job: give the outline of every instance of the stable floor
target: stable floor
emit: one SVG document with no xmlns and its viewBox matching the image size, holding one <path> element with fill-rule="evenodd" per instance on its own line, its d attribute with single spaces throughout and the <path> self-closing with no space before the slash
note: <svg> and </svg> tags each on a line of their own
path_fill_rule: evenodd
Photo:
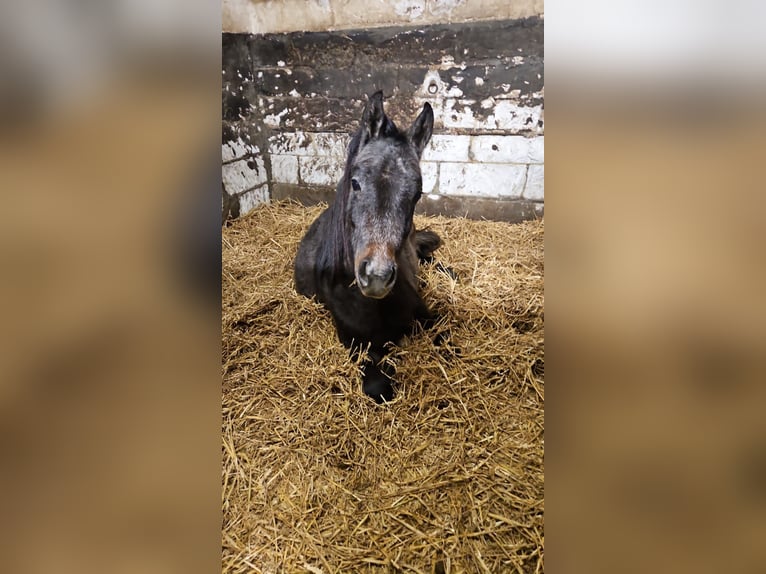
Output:
<svg viewBox="0 0 766 574">
<path fill-rule="evenodd" d="M 336 337 L 331 318 L 320 305 L 295 293 L 292 282 L 292 264 L 300 238 L 321 209 L 277 202 L 260 208 L 223 228 L 223 289 L 222 350 L 223 354 L 222 505 L 223 572 L 543 572 L 544 491 L 544 305 L 543 220 L 514 224 L 416 216 L 416 226 L 433 228 L 445 240 L 435 259 L 458 274 L 457 281 L 433 264 L 422 267 L 426 300 L 444 316 L 431 332 L 416 331 L 391 353 L 398 383 L 395 401 L 379 406 L 362 394 L 358 368 Z"/>
</svg>

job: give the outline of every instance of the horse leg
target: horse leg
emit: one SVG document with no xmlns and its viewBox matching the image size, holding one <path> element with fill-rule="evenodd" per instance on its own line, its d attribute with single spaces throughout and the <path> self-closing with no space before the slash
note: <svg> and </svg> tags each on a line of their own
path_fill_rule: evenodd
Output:
<svg viewBox="0 0 766 574">
<path fill-rule="evenodd" d="M 366 359 L 362 365 L 362 386 L 364 393 L 374 399 L 378 404 L 392 400 L 394 395 L 393 386 L 393 370 L 391 366 L 382 361 L 385 352 L 378 350 L 370 350 Z M 355 348 L 351 350 L 352 358 L 356 358 L 359 352 L 359 348 Z"/>
<path fill-rule="evenodd" d="M 372 362 L 366 362 L 363 367 L 362 384 L 364 393 L 372 398 L 379 404 L 393 400 L 394 395 L 393 386 L 393 379 L 386 373 L 391 369 L 384 365 L 382 366 Z"/>
<path fill-rule="evenodd" d="M 420 263 L 434 263 L 435 259 L 433 253 L 437 249 L 442 245 L 442 241 L 439 235 L 432 231 L 426 230 L 416 232 L 414 237 L 416 252 Z M 437 271 L 444 273 L 452 279 L 457 280 L 458 276 L 452 268 L 444 266 L 441 262 L 436 262 L 436 267 Z"/>
<path fill-rule="evenodd" d="M 440 314 L 434 310 L 430 308 L 421 300 L 415 311 L 414 317 L 416 322 L 425 330 L 431 329 L 436 324 L 440 318 Z"/>
<path fill-rule="evenodd" d="M 416 231 L 414 237 L 415 247 L 418 258 L 421 263 L 429 263 L 433 262 L 433 252 L 441 246 L 442 241 L 438 234 L 429 230 L 422 230 L 420 231 Z"/>
</svg>

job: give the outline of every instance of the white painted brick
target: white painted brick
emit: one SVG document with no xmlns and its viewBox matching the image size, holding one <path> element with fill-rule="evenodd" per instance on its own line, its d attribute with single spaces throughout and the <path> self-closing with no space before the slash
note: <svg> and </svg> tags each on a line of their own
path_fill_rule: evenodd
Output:
<svg viewBox="0 0 766 574">
<path fill-rule="evenodd" d="M 514 133 L 527 132 L 542 134 L 545 128 L 538 122 L 543 119 L 543 110 L 542 105 L 532 106 L 522 106 L 512 100 L 491 100 L 480 114 L 475 115 L 472 107 L 477 102 L 466 99 L 445 99 L 442 113 L 443 127 L 448 128 L 458 128 L 484 130 L 501 130 Z"/>
<path fill-rule="evenodd" d="M 527 179 L 525 189 L 523 194 L 523 198 L 538 201 L 544 201 L 544 165 L 530 165 L 528 171 Z"/>
<path fill-rule="evenodd" d="M 309 135 L 303 132 L 283 132 L 269 138 L 269 150 L 271 154 L 288 155 L 312 155 L 314 151 L 310 149 L 312 140 Z"/>
<path fill-rule="evenodd" d="M 493 109 L 493 114 L 488 117 L 486 123 L 488 129 L 499 129 L 513 131 L 530 131 L 541 134 L 543 133 L 543 126 L 537 125 L 543 116 L 543 110 L 542 105 L 532 106 L 520 106 L 509 100 L 498 100 Z"/>
<path fill-rule="evenodd" d="M 544 136 L 538 136 L 530 139 L 530 144 L 529 163 L 540 164 L 544 163 Z"/>
<path fill-rule="evenodd" d="M 311 133 L 312 145 L 312 149 L 316 155 L 329 155 L 344 160 L 344 165 L 346 156 L 347 146 L 351 138 L 348 134 L 328 132 Z"/>
<path fill-rule="evenodd" d="M 330 132 L 320 132 L 316 133 L 306 132 L 284 132 L 269 138 L 269 148 L 271 154 L 308 156 L 312 155 L 327 156 L 344 159 L 346 155 L 346 148 L 350 139 L 347 134 Z"/>
<path fill-rule="evenodd" d="M 462 135 L 445 135 L 440 134 L 433 135 L 429 143 L 424 150 L 423 155 L 423 160 L 428 161 L 442 161 L 463 162 L 468 161 L 468 156 L 470 141 L 470 136 Z"/>
<path fill-rule="evenodd" d="M 529 163 L 530 148 L 529 143 L 529 139 L 522 136 L 500 136 L 487 135 L 483 136 L 473 136 L 471 143 L 471 154 L 474 161 L 485 163 L 510 163 L 525 164 Z"/>
<path fill-rule="evenodd" d="M 222 145 L 222 162 L 228 162 L 242 158 L 252 153 L 252 146 L 245 143 L 240 137 L 236 140 L 230 141 Z"/>
<path fill-rule="evenodd" d="M 298 157 L 290 155 L 270 155 L 272 181 L 283 183 L 295 184 L 299 183 L 298 174 Z"/>
<path fill-rule="evenodd" d="M 437 182 L 438 164 L 434 162 L 423 161 L 420 165 L 422 178 L 422 193 L 425 195 L 433 192 Z"/>
<path fill-rule="evenodd" d="M 226 190 L 230 194 L 237 194 L 257 186 L 266 182 L 266 173 L 263 158 L 257 157 L 249 160 L 239 160 L 233 163 L 224 164 L 222 168 L 222 177 Z M 257 169 L 253 169 L 248 166 L 248 162 L 255 162 Z"/>
<path fill-rule="evenodd" d="M 500 164 L 460 163 L 450 163 L 446 162 L 440 164 L 439 173 L 439 193 L 447 195 L 472 196 L 502 198 L 519 198 L 524 189 L 527 167 L 522 165 Z"/>
<path fill-rule="evenodd" d="M 268 186 L 263 185 L 255 189 L 243 193 L 239 196 L 240 208 L 240 215 L 244 215 L 259 205 L 268 202 Z"/>
<path fill-rule="evenodd" d="M 480 119 L 474 118 L 473 112 L 471 108 L 468 104 L 473 102 L 467 100 L 444 99 L 443 124 L 445 128 L 469 128 L 478 129 L 485 128 Z"/>
<path fill-rule="evenodd" d="M 329 157 L 313 156 L 299 156 L 299 168 L 300 178 L 304 184 L 318 185 L 335 186 L 342 176 L 344 169 L 344 164 Z"/>
</svg>

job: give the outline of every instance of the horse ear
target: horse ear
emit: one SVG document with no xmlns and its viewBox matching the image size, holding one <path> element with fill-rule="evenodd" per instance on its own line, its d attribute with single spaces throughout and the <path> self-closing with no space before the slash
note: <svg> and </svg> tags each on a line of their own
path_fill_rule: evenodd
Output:
<svg viewBox="0 0 766 574">
<path fill-rule="evenodd" d="M 419 156 L 422 155 L 423 150 L 429 141 L 431 137 L 433 130 L 434 115 L 431 105 L 426 102 L 421 112 L 407 132 L 407 136 L 417 150 Z"/>
<path fill-rule="evenodd" d="M 363 142 L 376 138 L 380 135 L 385 122 L 386 118 L 383 108 L 383 95 L 382 91 L 377 91 L 369 98 L 364 111 L 361 125 L 364 135 Z"/>
</svg>

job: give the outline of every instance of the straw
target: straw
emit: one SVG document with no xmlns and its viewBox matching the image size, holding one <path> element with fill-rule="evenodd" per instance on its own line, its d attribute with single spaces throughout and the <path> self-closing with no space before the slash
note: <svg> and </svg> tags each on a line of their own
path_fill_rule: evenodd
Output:
<svg viewBox="0 0 766 574">
<path fill-rule="evenodd" d="M 443 317 L 431 331 L 417 330 L 390 353 L 398 382 L 395 401 L 379 406 L 362 393 L 358 367 L 338 341 L 329 313 L 318 304 L 295 293 L 291 269 L 300 237 L 321 210 L 284 202 L 265 205 L 223 228 L 223 477 L 223 572 L 451 572 L 543 572 L 543 409 L 544 405 L 543 252 L 544 222 L 536 221 L 515 224 L 416 216 L 416 226 L 435 230 L 445 240 L 435 259 L 459 275 L 456 281 L 434 264 L 422 267 L 425 298 Z"/>
</svg>

